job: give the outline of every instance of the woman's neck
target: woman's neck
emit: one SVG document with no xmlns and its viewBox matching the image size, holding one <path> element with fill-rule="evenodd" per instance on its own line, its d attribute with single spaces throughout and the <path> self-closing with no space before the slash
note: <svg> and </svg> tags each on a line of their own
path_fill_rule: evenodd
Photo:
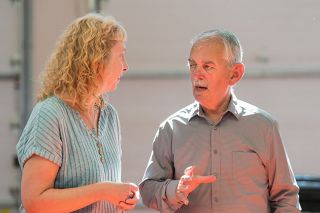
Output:
<svg viewBox="0 0 320 213">
<path fill-rule="evenodd" d="M 59 95 L 59 97 L 70 106 L 77 111 L 78 111 L 82 119 L 85 123 L 89 129 L 95 129 L 97 130 L 98 125 L 99 115 L 102 103 L 102 99 L 100 97 L 96 97 L 94 96 L 90 97 L 85 101 L 88 103 L 85 108 L 81 107 L 80 106 L 80 105 L 76 103 L 72 103 L 72 99 L 67 95 L 62 95 L 63 94 Z"/>
</svg>

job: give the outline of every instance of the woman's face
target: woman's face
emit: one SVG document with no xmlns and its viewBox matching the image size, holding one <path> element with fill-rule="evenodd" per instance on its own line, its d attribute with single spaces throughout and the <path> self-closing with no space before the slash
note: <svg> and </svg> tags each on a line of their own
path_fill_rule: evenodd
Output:
<svg viewBox="0 0 320 213">
<path fill-rule="evenodd" d="M 102 93 L 111 92 L 115 90 L 116 89 L 121 77 L 122 76 L 124 72 L 128 70 L 128 65 L 125 58 L 125 46 L 124 41 L 117 41 L 113 47 L 111 49 L 110 57 L 108 63 L 107 61 L 104 68 L 101 72 L 102 82 Z"/>
</svg>

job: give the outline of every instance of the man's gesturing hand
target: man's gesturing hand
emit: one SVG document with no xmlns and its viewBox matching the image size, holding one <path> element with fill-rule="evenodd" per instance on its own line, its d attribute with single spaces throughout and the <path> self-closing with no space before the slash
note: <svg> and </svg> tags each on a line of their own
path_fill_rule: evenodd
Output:
<svg viewBox="0 0 320 213">
<path fill-rule="evenodd" d="M 187 197 L 194 190 L 202 183 L 212 183 L 216 181 L 216 177 L 212 175 L 210 176 L 201 176 L 196 174 L 196 168 L 195 166 L 191 166 L 187 168 L 186 168 L 184 172 L 184 175 L 181 177 L 177 187 L 176 193 L 178 198 L 183 204 L 188 205 L 189 201 Z"/>
</svg>

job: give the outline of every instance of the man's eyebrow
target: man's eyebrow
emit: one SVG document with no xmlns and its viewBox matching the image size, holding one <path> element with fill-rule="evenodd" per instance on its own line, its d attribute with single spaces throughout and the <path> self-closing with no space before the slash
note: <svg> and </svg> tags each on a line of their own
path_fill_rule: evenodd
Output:
<svg viewBox="0 0 320 213">
<path fill-rule="evenodd" d="M 202 64 L 210 64 L 214 65 L 216 64 L 212 61 L 206 61 Z M 195 63 L 195 61 L 193 59 L 189 58 L 188 57 L 188 62 L 191 63 Z"/>
<path fill-rule="evenodd" d="M 211 64 L 215 65 L 216 64 L 212 61 L 205 61 L 204 64 Z"/>
</svg>

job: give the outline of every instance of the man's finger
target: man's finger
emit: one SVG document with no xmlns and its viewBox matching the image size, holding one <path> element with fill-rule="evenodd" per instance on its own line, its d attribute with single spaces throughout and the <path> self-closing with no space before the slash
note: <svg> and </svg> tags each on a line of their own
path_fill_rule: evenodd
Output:
<svg viewBox="0 0 320 213">
<path fill-rule="evenodd" d="M 180 191 L 178 191 L 177 196 L 181 203 L 182 201 L 182 204 L 187 205 L 189 204 L 189 199 L 188 201 L 187 195 L 186 195 Z"/>
<path fill-rule="evenodd" d="M 183 175 L 180 179 L 182 183 L 187 182 L 192 180 L 192 177 L 191 176 Z"/>
<path fill-rule="evenodd" d="M 212 175 L 210 176 L 196 176 L 194 177 L 196 180 L 197 181 L 200 183 L 212 183 L 216 181 L 216 177 Z"/>
<path fill-rule="evenodd" d="M 210 176 L 194 176 L 187 180 L 187 179 L 182 182 L 187 183 L 199 183 L 197 184 L 206 183 L 212 183 L 216 181 L 216 177 L 212 175 Z"/>
<path fill-rule="evenodd" d="M 184 174 L 188 176 L 193 176 L 195 172 L 195 166 L 191 166 L 187 167 L 184 171 Z"/>
<path fill-rule="evenodd" d="M 179 190 L 177 191 L 183 192 L 187 192 L 188 191 L 190 187 L 187 185 L 179 184 L 177 189 Z"/>
</svg>

